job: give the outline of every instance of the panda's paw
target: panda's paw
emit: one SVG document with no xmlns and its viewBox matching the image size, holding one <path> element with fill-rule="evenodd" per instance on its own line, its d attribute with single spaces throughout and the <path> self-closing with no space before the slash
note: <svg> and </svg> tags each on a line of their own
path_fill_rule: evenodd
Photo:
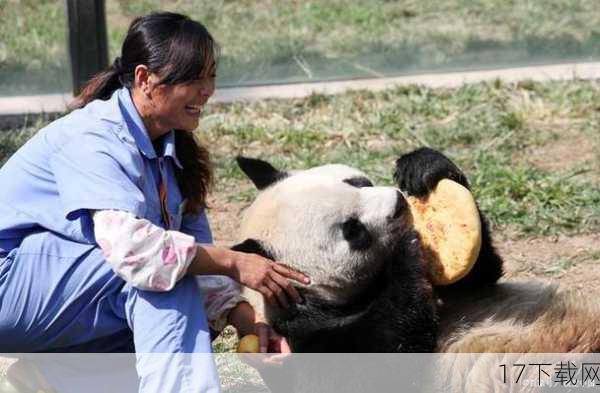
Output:
<svg viewBox="0 0 600 393">
<path fill-rule="evenodd" d="M 396 162 L 396 166 L 394 178 L 398 187 L 402 190 L 413 196 L 422 197 L 430 193 L 436 186 L 439 181 L 445 178 L 455 181 L 467 188 L 470 188 L 468 182 L 465 176 L 459 168 L 443 154 L 435 150 L 428 148 L 421 148 L 403 155 Z"/>
</svg>

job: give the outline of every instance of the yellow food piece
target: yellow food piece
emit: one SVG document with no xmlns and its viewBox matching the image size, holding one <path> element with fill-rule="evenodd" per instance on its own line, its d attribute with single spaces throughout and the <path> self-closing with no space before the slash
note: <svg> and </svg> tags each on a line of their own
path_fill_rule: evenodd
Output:
<svg viewBox="0 0 600 393">
<path fill-rule="evenodd" d="M 238 345 L 237 353 L 258 353 L 260 349 L 259 344 L 259 337 L 253 334 L 249 334 L 241 338 Z"/>
<path fill-rule="evenodd" d="M 435 285 L 448 285 L 456 282 L 465 276 L 470 271 L 478 257 L 481 245 L 481 224 L 475 200 L 469 190 L 454 181 L 444 179 L 439 182 L 434 191 L 430 193 L 426 199 L 420 199 L 413 197 L 408 197 L 415 228 L 421 237 L 424 255 L 429 268 L 432 280 Z"/>
</svg>

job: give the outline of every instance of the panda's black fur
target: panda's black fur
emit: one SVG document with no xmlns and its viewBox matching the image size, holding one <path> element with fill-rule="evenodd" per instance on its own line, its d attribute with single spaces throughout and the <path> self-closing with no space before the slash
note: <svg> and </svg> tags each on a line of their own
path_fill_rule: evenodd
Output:
<svg viewBox="0 0 600 393">
<path fill-rule="evenodd" d="M 302 303 L 283 311 L 274 323 L 274 328 L 288 338 L 294 352 L 331 352 L 335 353 L 386 352 L 433 352 L 436 345 L 436 334 L 438 322 L 431 287 L 424 278 L 425 274 L 418 245 L 418 234 L 411 230 L 406 232 L 397 246 L 391 253 L 382 270 L 367 289 L 355 297 L 354 301 L 342 307 L 332 307 L 317 298 L 305 296 Z M 257 240 L 249 239 L 233 248 L 234 250 L 254 253 L 273 259 Z"/>
</svg>

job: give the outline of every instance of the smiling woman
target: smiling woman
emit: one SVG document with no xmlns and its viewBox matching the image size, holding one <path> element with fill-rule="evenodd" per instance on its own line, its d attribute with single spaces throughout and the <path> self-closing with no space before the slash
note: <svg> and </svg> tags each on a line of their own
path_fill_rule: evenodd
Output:
<svg viewBox="0 0 600 393">
<path fill-rule="evenodd" d="M 214 91 L 218 49 L 212 37 L 202 24 L 175 13 L 155 13 L 133 20 L 119 56 L 108 69 L 93 77 L 72 105 L 75 110 L 45 127 L 18 150 L 0 170 L 0 285 L 0 352 L 95 352 L 136 351 L 142 392 L 182 391 L 199 392 L 218 391 L 218 380 L 211 356 L 149 359 L 148 353 L 211 352 L 210 330 L 219 331 L 229 322 L 243 335 L 254 333 L 260 337 L 262 352 L 268 349 L 265 342 L 284 349 L 285 340 L 259 319 L 240 293 L 239 283 L 255 289 L 270 301 L 288 305 L 287 295 L 297 302 L 300 297 L 288 279 L 306 281 L 306 277 L 263 257 L 214 246 L 204 207 L 213 175 L 208 152 L 193 137 L 202 109 Z"/>
<path fill-rule="evenodd" d="M 122 86 L 130 90 L 132 99 L 152 141 L 175 129 L 175 142 L 180 149 L 178 157 L 182 162 L 182 171 L 175 170 L 184 195 L 188 200 L 186 207 L 189 211 L 198 211 L 202 206 L 211 181 L 208 154 L 203 147 L 197 145 L 189 132 L 197 128 L 202 107 L 214 92 L 218 46 L 211 35 L 203 25 L 184 16 L 171 13 L 162 13 L 147 17 L 137 18 L 131 24 L 122 46 L 121 56 L 117 57 L 110 68 L 94 77 L 72 104 L 72 108 L 81 108 L 94 99 L 108 99 L 115 90 Z M 192 180 L 196 184 L 186 184 Z"/>
</svg>

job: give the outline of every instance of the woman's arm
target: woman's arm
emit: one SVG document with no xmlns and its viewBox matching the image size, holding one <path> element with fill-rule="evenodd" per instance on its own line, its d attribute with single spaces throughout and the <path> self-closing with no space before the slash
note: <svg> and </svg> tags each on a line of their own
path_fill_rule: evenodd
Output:
<svg viewBox="0 0 600 393">
<path fill-rule="evenodd" d="M 284 307 L 288 305 L 286 294 L 294 301 L 300 301 L 300 297 L 288 279 L 293 279 L 306 284 L 310 281 L 303 275 L 258 255 L 239 252 L 209 245 L 197 245 L 193 237 L 177 231 L 164 230 L 145 219 L 139 219 L 129 212 L 113 210 L 102 210 L 93 213 L 95 238 L 103 251 L 107 261 L 118 275 L 138 289 L 164 291 L 171 290 L 178 280 L 186 274 L 203 275 L 212 274 L 228 276 L 238 282 L 263 294 L 272 305 L 279 304 Z"/>
<path fill-rule="evenodd" d="M 93 213 L 94 231 L 96 241 L 102 250 L 107 261 L 118 275 L 133 286 L 139 289 L 155 291 L 169 291 L 186 273 L 190 264 L 196 255 L 196 245 L 194 237 L 175 231 L 168 231 L 153 224 L 145 219 L 139 219 L 133 214 L 128 212 L 115 210 L 101 210 Z"/>
</svg>

